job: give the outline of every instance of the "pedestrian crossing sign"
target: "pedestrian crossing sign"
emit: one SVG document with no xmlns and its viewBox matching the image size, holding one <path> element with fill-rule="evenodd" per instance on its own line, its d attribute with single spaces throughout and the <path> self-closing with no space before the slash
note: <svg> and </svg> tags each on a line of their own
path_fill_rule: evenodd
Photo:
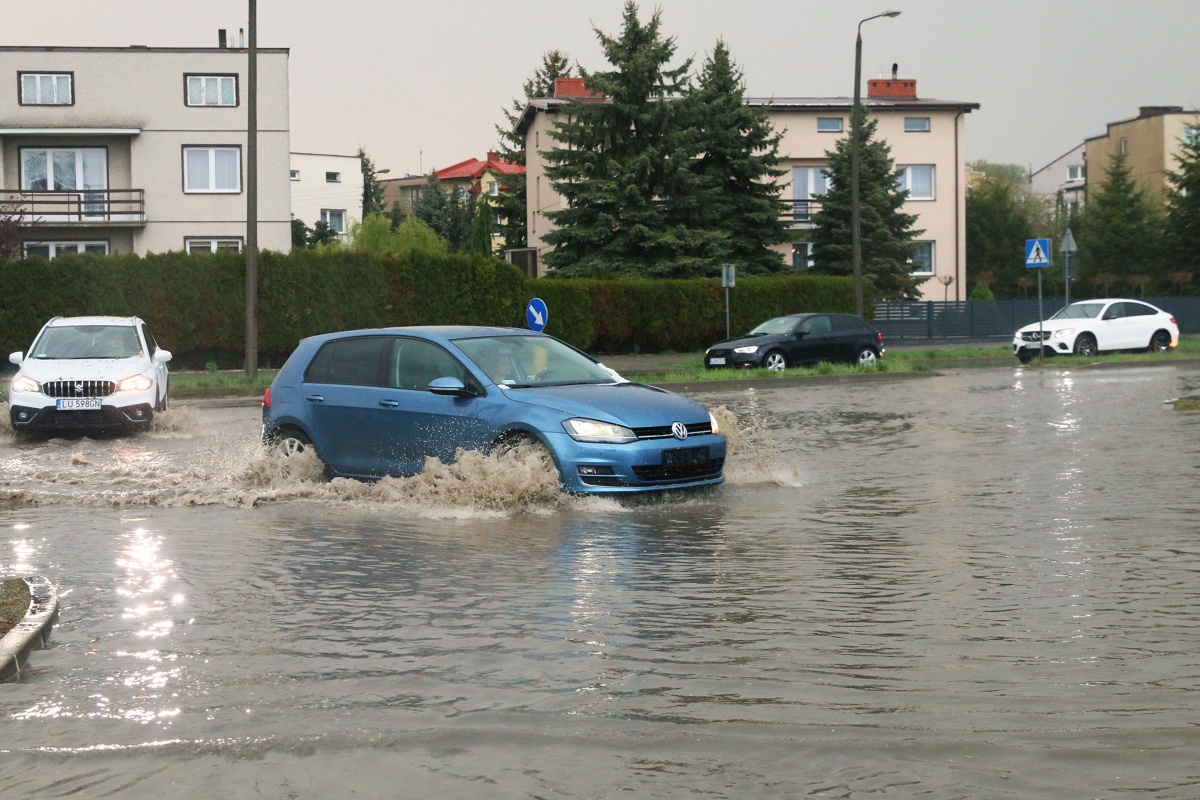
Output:
<svg viewBox="0 0 1200 800">
<path fill-rule="evenodd" d="M 1051 251 L 1049 238 L 1026 239 L 1026 255 L 1025 266 L 1028 268 L 1045 268 L 1050 266 L 1050 257 Z"/>
</svg>

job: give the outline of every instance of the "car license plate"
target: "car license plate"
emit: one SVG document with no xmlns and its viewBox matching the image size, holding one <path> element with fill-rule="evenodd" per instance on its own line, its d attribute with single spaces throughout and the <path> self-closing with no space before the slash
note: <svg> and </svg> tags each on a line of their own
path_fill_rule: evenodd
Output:
<svg viewBox="0 0 1200 800">
<path fill-rule="evenodd" d="M 689 466 L 709 461 L 709 449 L 706 445 L 702 447 L 669 449 L 663 451 L 663 466 L 673 467 L 678 466 Z"/>
<path fill-rule="evenodd" d="M 708 364 L 714 366 L 725 365 L 726 361 L 725 357 L 710 357 Z"/>
<path fill-rule="evenodd" d="M 56 409 L 61 411 L 66 410 L 100 410 L 102 407 L 101 402 L 101 398 L 95 397 L 89 398 L 61 398 L 56 400 Z"/>
</svg>

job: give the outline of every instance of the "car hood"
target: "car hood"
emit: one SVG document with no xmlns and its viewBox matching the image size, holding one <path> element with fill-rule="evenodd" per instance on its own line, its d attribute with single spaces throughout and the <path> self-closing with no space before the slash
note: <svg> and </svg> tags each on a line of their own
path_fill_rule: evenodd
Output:
<svg viewBox="0 0 1200 800">
<path fill-rule="evenodd" d="M 21 373 L 41 383 L 59 380 L 107 380 L 118 381 L 130 376 L 146 372 L 151 368 L 152 363 L 149 358 L 142 356 L 135 356 L 124 359 L 73 359 L 67 360 L 45 359 L 26 359 L 19 365 Z"/>
<path fill-rule="evenodd" d="M 720 341 L 710 346 L 709 350 L 715 348 L 724 349 L 733 349 L 746 346 L 760 346 L 775 344 L 795 338 L 790 334 L 768 334 L 759 336 L 734 338 Z"/>
<path fill-rule="evenodd" d="M 1040 327 L 1040 329 L 1050 332 L 1071 328 L 1078 328 L 1082 326 L 1094 325 L 1100 320 L 1093 318 L 1070 318 L 1068 319 L 1047 319 Z M 1039 330 L 1039 324 L 1035 322 L 1022 327 L 1017 330 L 1017 333 L 1028 332 L 1034 332 Z"/>
<path fill-rule="evenodd" d="M 557 411 L 571 417 L 575 416 L 615 423 L 634 428 L 668 425 L 675 421 L 687 423 L 707 420 L 707 411 L 703 406 L 684 396 L 658 388 L 632 382 L 539 387 L 523 389 L 503 389 L 507 397 L 517 401 Z"/>
</svg>

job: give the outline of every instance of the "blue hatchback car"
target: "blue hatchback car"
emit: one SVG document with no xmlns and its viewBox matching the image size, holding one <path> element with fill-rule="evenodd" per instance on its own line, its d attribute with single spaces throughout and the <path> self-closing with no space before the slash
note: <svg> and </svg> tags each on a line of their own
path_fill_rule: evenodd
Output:
<svg viewBox="0 0 1200 800">
<path fill-rule="evenodd" d="M 574 493 L 630 493 L 708 486 L 722 483 L 727 444 L 713 416 L 697 403 L 673 392 L 627 381 L 581 351 L 551 336 L 521 329 L 433 326 L 358 330 L 318 335 L 302 340 L 266 392 L 263 403 L 263 441 L 285 456 L 312 447 L 331 475 L 367 479 L 418 473 L 428 455 L 452 463 L 459 448 L 486 451 L 499 445 L 537 440 L 548 449 L 566 489 Z"/>
</svg>

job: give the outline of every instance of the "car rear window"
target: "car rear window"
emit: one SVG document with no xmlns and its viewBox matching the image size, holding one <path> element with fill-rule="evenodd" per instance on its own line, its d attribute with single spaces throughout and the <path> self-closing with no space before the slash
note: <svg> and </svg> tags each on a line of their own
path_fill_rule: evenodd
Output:
<svg viewBox="0 0 1200 800">
<path fill-rule="evenodd" d="M 383 386 L 383 366 L 390 337 L 375 336 L 338 339 L 325 343 L 310 363 L 305 375 L 305 381 L 311 383 L 369 386 Z"/>
</svg>

